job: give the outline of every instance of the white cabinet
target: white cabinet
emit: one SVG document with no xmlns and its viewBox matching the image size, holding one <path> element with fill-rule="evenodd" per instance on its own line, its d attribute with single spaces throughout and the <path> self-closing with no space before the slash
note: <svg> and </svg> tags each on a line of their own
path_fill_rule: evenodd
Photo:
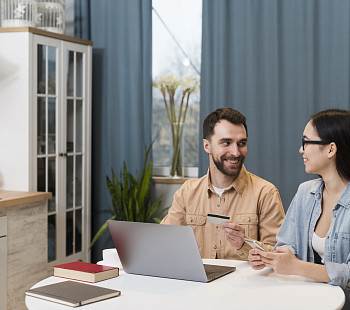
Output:
<svg viewBox="0 0 350 310">
<path fill-rule="evenodd" d="M 6 216 L 0 216 L 0 310 L 4 310 L 7 309 L 7 235 L 7 220 Z"/>
<path fill-rule="evenodd" d="M 48 261 L 51 265 L 81 259 L 85 261 L 89 260 L 90 226 L 91 134 L 91 78 L 92 42 L 62 35 L 51 33 L 33 28 L 0 28 L 0 189 L 26 191 L 45 191 L 52 192 L 53 197 L 48 203 Z"/>
</svg>

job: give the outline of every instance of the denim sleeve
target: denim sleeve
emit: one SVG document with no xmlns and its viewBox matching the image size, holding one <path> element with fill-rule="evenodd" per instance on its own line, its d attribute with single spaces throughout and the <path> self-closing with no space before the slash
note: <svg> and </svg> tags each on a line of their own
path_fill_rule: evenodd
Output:
<svg viewBox="0 0 350 310">
<path fill-rule="evenodd" d="M 343 263 L 343 264 L 331 262 L 326 262 L 325 264 L 327 271 L 329 277 L 331 281 L 330 280 L 329 284 L 338 286 L 345 287 L 350 284 L 350 263 L 347 264 Z"/>
<path fill-rule="evenodd" d="M 277 241 L 275 248 L 278 246 L 285 247 L 289 248 L 296 256 L 296 242 L 295 237 L 297 229 L 296 225 L 295 224 L 296 220 L 295 216 L 296 216 L 295 212 L 296 204 L 296 199 L 297 194 L 296 194 L 293 199 L 288 209 L 286 216 L 276 237 Z"/>
</svg>

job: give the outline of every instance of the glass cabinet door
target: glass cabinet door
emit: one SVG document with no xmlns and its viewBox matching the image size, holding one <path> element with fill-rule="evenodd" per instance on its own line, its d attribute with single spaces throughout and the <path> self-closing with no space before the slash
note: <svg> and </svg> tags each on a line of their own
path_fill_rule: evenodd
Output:
<svg viewBox="0 0 350 310">
<path fill-rule="evenodd" d="M 82 259 L 86 260 L 89 239 L 88 230 L 87 192 L 86 157 L 85 133 L 84 126 L 86 126 L 86 98 L 84 94 L 86 87 L 85 67 L 87 60 L 87 49 L 78 44 L 57 40 L 49 41 L 45 44 L 38 39 L 36 47 L 37 74 L 35 103 L 36 125 L 36 154 L 34 166 L 36 167 L 36 191 L 52 192 L 52 198 L 48 203 L 48 260 L 51 264 L 62 263 L 74 260 Z"/>
<path fill-rule="evenodd" d="M 83 209 L 83 165 L 84 161 L 83 142 L 83 121 L 84 109 L 83 86 L 83 66 L 84 54 L 78 51 L 66 50 L 67 67 L 66 71 L 67 83 L 66 120 L 66 143 L 67 161 L 66 172 L 67 176 L 66 191 L 66 256 L 80 252 L 82 249 L 82 231 L 83 227 L 82 223 Z"/>
<path fill-rule="evenodd" d="M 48 261 L 52 261 L 56 259 L 56 237 L 57 215 L 56 193 L 57 149 L 57 136 L 56 129 L 58 113 L 57 104 L 57 58 L 58 56 L 57 47 L 38 44 L 37 47 L 37 92 L 36 96 L 37 100 L 37 148 L 36 152 L 37 156 L 37 191 L 52 192 L 52 198 L 48 202 Z"/>
</svg>

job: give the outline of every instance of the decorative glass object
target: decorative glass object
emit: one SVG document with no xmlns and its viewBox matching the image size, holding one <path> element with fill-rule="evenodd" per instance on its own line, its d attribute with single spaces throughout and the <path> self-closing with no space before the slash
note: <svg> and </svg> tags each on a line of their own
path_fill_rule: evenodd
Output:
<svg viewBox="0 0 350 310">
<path fill-rule="evenodd" d="M 170 124 L 171 134 L 172 139 L 171 152 L 171 157 L 170 176 L 175 178 L 179 178 L 184 176 L 183 170 L 184 138 L 184 123 L 180 122 L 175 122 Z"/>
<path fill-rule="evenodd" d="M 36 27 L 37 5 L 37 0 L 1 0 L 1 27 Z"/>
<path fill-rule="evenodd" d="M 37 9 L 38 13 L 36 18 L 36 22 L 37 28 L 56 33 L 64 34 L 65 30 L 65 5 L 64 0 L 37 0 L 38 4 L 37 5 Z"/>
<path fill-rule="evenodd" d="M 157 77 L 153 83 L 153 86 L 159 89 L 162 93 L 171 131 L 172 145 L 172 149 L 170 173 L 170 177 L 183 177 L 183 161 L 181 148 L 183 151 L 183 133 L 189 102 L 190 95 L 199 88 L 199 79 L 195 77 L 190 77 L 182 78 L 173 74 L 169 73 L 162 76 Z M 181 89 L 180 102 L 179 106 L 175 104 L 175 93 L 179 86 Z"/>
</svg>

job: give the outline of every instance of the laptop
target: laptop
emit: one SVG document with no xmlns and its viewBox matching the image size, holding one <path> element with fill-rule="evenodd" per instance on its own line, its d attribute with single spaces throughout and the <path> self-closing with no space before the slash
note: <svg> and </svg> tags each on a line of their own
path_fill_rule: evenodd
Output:
<svg viewBox="0 0 350 310">
<path fill-rule="evenodd" d="M 210 265 L 204 265 L 201 258 L 197 245 L 193 230 L 190 226 L 181 226 L 134 222 L 108 220 L 107 224 L 124 270 L 128 273 L 134 274 L 202 282 L 209 282 L 234 271 L 237 267 Z"/>
</svg>

